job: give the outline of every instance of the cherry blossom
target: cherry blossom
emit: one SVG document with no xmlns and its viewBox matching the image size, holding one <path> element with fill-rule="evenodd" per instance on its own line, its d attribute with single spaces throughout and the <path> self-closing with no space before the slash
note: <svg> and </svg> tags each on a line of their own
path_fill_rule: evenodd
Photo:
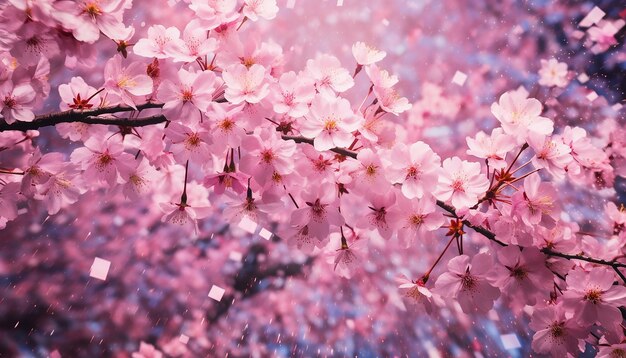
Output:
<svg viewBox="0 0 626 358">
<path fill-rule="evenodd" d="M 255 63 L 249 68 L 241 64 L 236 64 L 223 73 L 223 77 L 226 87 L 225 97 L 230 102 L 234 104 L 239 104 L 245 102 L 254 104 L 259 102 L 269 94 L 269 84 L 265 82 L 266 71 L 264 67 Z"/>
<path fill-rule="evenodd" d="M 445 296 L 457 298 L 460 305 L 465 313 L 478 312 L 487 313 L 493 306 L 494 300 L 499 297 L 500 291 L 489 283 L 487 279 L 492 267 L 492 261 L 491 256 L 483 253 L 475 255 L 472 259 L 470 264 L 470 257 L 466 255 L 461 255 L 451 259 L 448 263 L 448 271 L 440 275 L 435 283 L 435 291 Z"/>
<path fill-rule="evenodd" d="M 420 200 L 411 200 L 407 199 L 403 196 L 398 196 L 396 205 L 387 215 L 391 226 L 398 231 L 398 238 L 406 247 L 410 247 L 421 240 L 427 233 L 436 230 L 444 224 L 445 219 L 441 212 L 437 212 L 434 200 L 429 200 L 427 197 Z"/>
<path fill-rule="evenodd" d="M 244 5 L 242 13 L 248 18 L 253 21 L 257 21 L 260 17 L 268 20 L 275 18 L 278 11 L 276 0 L 244 0 Z"/>
<path fill-rule="evenodd" d="M 393 184 L 398 183 L 402 184 L 402 192 L 404 196 L 410 199 L 424 197 L 427 193 L 432 194 L 432 190 L 436 186 L 439 179 L 440 169 L 440 157 L 432 151 L 431 147 L 425 143 L 420 141 L 412 144 L 409 148 L 403 145 L 398 145 L 393 148 L 389 154 L 389 165 L 386 174 L 388 180 Z"/>
<path fill-rule="evenodd" d="M 86 146 L 75 149 L 70 156 L 72 162 L 80 165 L 83 171 L 82 176 L 86 182 L 93 183 L 103 182 L 112 187 L 117 183 L 123 183 L 124 179 L 131 170 L 129 164 L 133 160 L 131 155 L 123 151 L 123 146 L 122 142 L 118 136 L 107 138 L 109 136 L 102 136 L 100 137 L 91 137 L 83 144 Z"/>
<path fill-rule="evenodd" d="M 179 162 L 185 162 L 188 160 L 200 164 L 206 164 L 211 152 L 210 147 L 212 140 L 208 132 L 198 124 L 187 126 L 177 123 L 172 123 L 165 129 L 165 135 L 171 142 L 170 150 Z"/>
<path fill-rule="evenodd" d="M 274 103 L 273 108 L 276 113 L 281 114 L 286 114 L 292 117 L 300 117 L 305 116 L 308 112 L 308 106 L 315 96 L 315 88 L 312 80 L 297 74 L 293 71 L 282 74 L 278 82 L 278 86 L 274 87 L 273 93 Z"/>
<path fill-rule="evenodd" d="M 332 183 L 324 183 L 309 188 L 302 192 L 301 196 L 305 206 L 294 211 L 291 216 L 291 225 L 299 226 L 303 227 L 307 224 L 310 236 L 322 239 L 329 235 L 331 226 L 337 227 L 343 224 L 344 220 L 337 205 L 337 192 Z"/>
<path fill-rule="evenodd" d="M 314 138 L 314 143 L 315 149 L 322 151 L 337 147 L 347 147 L 353 142 L 353 137 L 352 132 L 359 128 L 360 124 L 360 118 L 354 115 L 350 107 L 350 103 L 344 98 L 318 94 L 313 100 L 311 105 L 309 114 L 303 122 L 300 130 L 303 135 L 309 138 Z"/>
<path fill-rule="evenodd" d="M 134 54 L 145 57 L 163 59 L 168 57 L 170 55 L 166 51 L 167 45 L 173 41 L 178 40 L 180 36 L 180 31 L 175 27 L 166 28 L 162 25 L 156 25 L 148 28 L 148 38 L 139 39 L 133 47 Z"/>
<path fill-rule="evenodd" d="M 331 96 L 335 93 L 341 93 L 346 91 L 354 86 L 354 81 L 348 70 L 342 67 L 340 61 L 334 56 L 327 54 L 320 54 L 314 59 L 307 60 L 305 72 L 315 81 L 316 88 L 320 93 Z"/>
<path fill-rule="evenodd" d="M 362 42 L 356 42 L 352 47 L 352 53 L 357 62 L 357 64 L 362 66 L 369 65 L 373 64 L 380 61 L 385 58 L 386 52 L 375 49 Z"/>
<path fill-rule="evenodd" d="M 569 81 L 567 77 L 568 74 L 567 65 L 566 63 L 558 62 L 556 59 L 552 58 L 548 60 L 541 60 L 541 68 L 539 71 L 539 77 L 540 75 L 539 84 L 545 86 L 550 86 L 565 87 Z"/>
<path fill-rule="evenodd" d="M 565 168 L 570 164 L 573 159 L 570 153 L 572 149 L 561 141 L 561 140 L 532 133 L 530 133 L 528 137 L 528 142 L 535 151 L 536 155 L 533 159 L 533 164 L 537 167 L 545 169 L 557 179 L 563 179 L 565 174 Z"/>
<path fill-rule="evenodd" d="M 170 118 L 180 118 L 187 122 L 196 122 L 200 120 L 201 113 L 207 111 L 213 99 L 216 89 L 222 85 L 221 80 L 216 77 L 214 73 L 209 71 L 191 72 L 181 69 L 178 72 L 178 83 L 166 80 L 161 83 L 158 90 L 157 98 L 164 103 L 163 109 L 165 114 Z"/>
<path fill-rule="evenodd" d="M 126 67 L 122 67 L 122 56 L 116 55 L 105 64 L 104 73 L 106 80 L 104 87 L 109 91 L 121 97 L 123 103 L 136 109 L 134 96 L 143 96 L 152 93 L 152 79 L 147 75 L 139 62 L 135 62 Z"/>
<path fill-rule="evenodd" d="M 36 95 L 33 89 L 29 84 L 25 83 L 15 85 L 10 81 L 5 81 L 0 84 L 0 113 L 6 123 L 12 123 L 16 121 L 31 121 L 35 118 L 31 108 Z"/>
<path fill-rule="evenodd" d="M 511 151 L 516 146 L 512 136 L 505 134 L 501 128 L 496 128 L 492 131 L 490 136 L 488 136 L 482 131 L 478 132 L 474 138 L 469 137 L 466 139 L 468 147 L 467 154 L 477 157 L 477 158 L 488 159 L 489 166 L 495 169 L 501 169 L 505 168 L 507 164 L 505 160 L 507 153 Z"/>
<path fill-rule="evenodd" d="M 439 178 L 439 184 L 435 195 L 439 200 L 450 201 L 452 205 L 458 208 L 469 207 L 477 203 L 478 199 L 489 188 L 489 181 L 485 176 L 481 174 L 481 168 L 479 163 L 468 162 L 457 157 L 453 157 L 444 160 L 442 165 L 443 169 Z"/>
<path fill-rule="evenodd" d="M 62 101 L 60 105 L 61 110 L 67 110 L 71 109 L 78 110 L 97 108 L 101 102 L 100 95 L 97 90 L 86 83 L 82 77 L 73 77 L 68 84 L 62 84 L 57 88 Z"/>
<path fill-rule="evenodd" d="M 551 353 L 554 357 L 565 356 L 567 352 L 578 353 L 578 339 L 582 339 L 585 335 L 584 331 L 572 320 L 566 318 L 566 314 L 562 305 L 555 305 L 535 309 L 529 327 L 536 331 L 533 337 L 532 346 L 533 350 L 539 353 Z"/>
<path fill-rule="evenodd" d="M 207 37 L 205 28 L 199 20 L 193 20 L 187 24 L 180 39 L 177 36 L 165 44 L 165 50 L 174 62 L 190 62 L 207 55 L 217 49 L 217 40 L 211 37 Z"/>
<path fill-rule="evenodd" d="M 493 103 L 491 107 L 492 113 L 500 122 L 505 133 L 511 135 L 516 139 L 518 144 L 523 143 L 527 138 L 529 132 L 533 132 L 541 135 L 548 135 L 552 134 L 554 125 L 550 119 L 541 116 L 542 106 L 540 102 L 536 99 L 527 97 L 527 93 L 524 89 L 504 93 L 500 97 L 498 103 Z"/>
</svg>

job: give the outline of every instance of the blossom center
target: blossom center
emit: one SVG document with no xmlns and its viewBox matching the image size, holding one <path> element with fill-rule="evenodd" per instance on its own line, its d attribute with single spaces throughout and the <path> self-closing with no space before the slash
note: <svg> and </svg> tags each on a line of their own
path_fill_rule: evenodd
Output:
<svg viewBox="0 0 626 358">
<path fill-rule="evenodd" d="M 324 125 L 324 130 L 331 131 L 335 130 L 337 127 L 337 123 L 336 119 L 332 118 L 329 118 L 325 120 Z"/>
<path fill-rule="evenodd" d="M 261 151 L 261 157 L 263 162 L 268 164 L 272 162 L 275 157 L 274 153 L 270 150 L 268 149 Z"/>
<path fill-rule="evenodd" d="M 583 298 L 586 300 L 590 301 L 591 303 L 596 304 L 600 302 L 601 301 L 602 291 L 601 291 L 597 289 L 591 289 L 586 292 Z"/>
<path fill-rule="evenodd" d="M 91 2 L 86 4 L 82 12 L 87 14 L 91 17 L 95 19 L 98 16 L 102 14 L 102 10 L 98 5 L 98 4 L 94 2 Z"/>
</svg>

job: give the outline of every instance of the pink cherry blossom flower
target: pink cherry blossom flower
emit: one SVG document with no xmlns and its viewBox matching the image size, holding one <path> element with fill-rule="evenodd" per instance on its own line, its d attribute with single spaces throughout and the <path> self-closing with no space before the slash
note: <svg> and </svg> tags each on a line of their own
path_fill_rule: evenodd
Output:
<svg viewBox="0 0 626 358">
<path fill-rule="evenodd" d="M 92 43 L 99 39 L 100 31 L 106 36 L 112 39 L 117 39 L 126 38 L 133 28 L 126 28 L 122 22 L 123 11 L 131 6 L 132 1 L 126 0 L 106 0 L 90 1 L 82 0 L 77 2 L 71 1 L 58 1 L 54 5 L 58 12 L 55 14 L 66 28 L 71 30 L 75 38 L 80 41 Z"/>
<path fill-rule="evenodd" d="M 461 255 L 451 259 L 448 263 L 448 271 L 440 275 L 435 283 L 435 291 L 443 296 L 457 298 L 464 313 L 487 313 L 493 306 L 494 301 L 499 297 L 500 291 L 489 283 L 487 279 L 492 267 L 492 260 L 490 254 L 482 253 L 474 256 L 470 262 L 470 257 L 466 255 Z"/>
<path fill-rule="evenodd" d="M 123 144 L 119 136 L 114 136 L 107 139 L 108 136 L 101 137 L 91 137 L 83 144 L 86 146 L 75 149 L 70 156 L 72 162 L 80 165 L 84 171 L 82 176 L 87 183 L 93 183 L 106 182 L 111 188 L 117 183 L 124 183 L 122 178 L 128 177 L 128 173 L 131 169 L 127 163 L 132 163 L 133 157 L 129 154 L 124 152 Z"/>
<path fill-rule="evenodd" d="M 308 225 L 310 235 L 319 239 L 324 239 L 329 236 L 331 226 L 339 226 L 343 225 L 344 221 L 337 204 L 337 191 L 334 183 L 322 183 L 317 185 L 312 185 L 301 193 L 302 202 L 306 205 L 292 212 L 291 219 L 291 225 L 303 227 Z"/>
<path fill-rule="evenodd" d="M 285 141 L 272 129 L 264 129 L 256 128 L 254 136 L 247 136 L 243 141 L 242 146 L 248 154 L 243 156 L 240 162 L 241 171 L 252 176 L 261 185 L 265 185 L 275 174 L 284 175 L 291 173 L 294 169 L 294 164 L 291 158 L 296 150 L 296 143 L 292 140 Z"/>
<path fill-rule="evenodd" d="M 166 213 L 162 218 L 163 223 L 164 222 L 175 224 L 193 229 L 197 235 L 199 231 L 197 220 L 207 217 L 213 211 L 208 207 L 197 207 L 182 203 L 161 203 L 161 210 Z"/>
<path fill-rule="evenodd" d="M 238 105 L 234 106 L 229 104 L 224 104 L 212 102 L 207 113 L 208 118 L 211 120 L 211 129 L 213 141 L 213 146 L 222 150 L 227 147 L 234 148 L 239 147 L 246 136 L 246 133 L 238 117 L 245 105 Z"/>
<path fill-rule="evenodd" d="M 366 230 L 369 229 L 377 231 L 382 238 L 387 240 L 390 239 L 394 231 L 394 227 L 389 224 L 388 215 L 389 210 L 393 208 L 396 200 L 396 196 L 394 190 L 390 190 L 385 193 L 369 193 L 368 198 L 369 204 L 367 214 L 360 217 L 356 222 L 356 227 Z"/>
<path fill-rule="evenodd" d="M 424 304 L 427 310 L 430 310 L 432 305 L 431 298 L 433 297 L 433 293 L 427 288 L 422 280 L 413 281 L 408 279 L 405 275 L 400 275 L 395 281 L 399 284 L 398 288 L 403 291 L 405 297 L 409 299 L 411 303 L 420 304 Z"/>
<path fill-rule="evenodd" d="M 244 4 L 242 13 L 248 18 L 253 21 L 257 21 L 260 17 L 268 20 L 274 19 L 278 11 L 276 0 L 244 0 Z"/>
<path fill-rule="evenodd" d="M 515 147 L 515 141 L 512 136 L 505 134 L 501 128 L 494 128 L 490 136 L 481 131 L 476 134 L 475 138 L 467 137 L 466 140 L 468 147 L 467 154 L 480 158 L 489 160 L 489 166 L 495 169 L 501 169 L 505 168 L 507 164 L 505 160 L 507 153 Z"/>
<path fill-rule="evenodd" d="M 184 163 L 188 160 L 197 164 L 205 165 L 210 161 L 211 155 L 210 145 L 212 142 L 210 135 L 204 128 L 197 125 L 186 126 L 175 122 L 171 122 L 165 131 L 165 135 L 171 142 L 170 150 L 173 154 L 175 159 L 180 163 Z"/>
<path fill-rule="evenodd" d="M 368 45 L 362 42 L 356 42 L 352 47 L 352 53 L 358 65 L 364 66 L 373 64 L 380 61 L 385 58 L 387 52 L 379 50 Z"/>
<path fill-rule="evenodd" d="M 207 175 L 204 179 L 204 184 L 209 188 L 214 187 L 214 193 L 220 195 L 224 193 L 227 189 L 229 189 L 238 194 L 242 194 L 246 189 L 245 185 L 248 178 L 245 174 L 236 171 L 232 171 L 226 166 L 224 171 L 213 174 Z"/>
<path fill-rule="evenodd" d="M 401 97 L 394 88 L 390 88 L 380 87 L 374 86 L 373 91 L 375 95 L 382 110 L 386 112 L 391 113 L 397 116 L 398 115 L 410 109 L 412 105 L 411 105 L 406 97 Z"/>
<path fill-rule="evenodd" d="M 42 155 L 38 147 L 28 160 L 27 167 L 24 171 L 22 179 L 21 191 L 23 195 L 32 196 L 36 191 L 36 186 L 41 184 L 46 181 L 54 173 L 58 172 L 66 164 L 63 154 L 54 152 Z"/>
<path fill-rule="evenodd" d="M 35 118 L 32 108 L 36 95 L 35 91 L 29 84 L 25 83 L 18 84 L 14 86 L 12 81 L 8 80 L 0 83 L 0 113 L 5 122 L 10 124 L 16 121 L 22 121 L 29 122 Z"/>
<path fill-rule="evenodd" d="M 442 213 L 436 210 L 435 200 L 428 198 L 423 198 L 420 200 L 410 200 L 402 196 L 398 196 L 396 205 L 387 215 L 390 224 L 398 233 L 398 238 L 403 245 L 407 248 L 422 240 L 426 234 L 439 228 L 444 224 L 445 219 Z"/>
<path fill-rule="evenodd" d="M 279 234 L 282 237 L 286 237 L 288 241 L 287 242 L 290 247 L 294 247 L 301 251 L 305 253 L 310 254 L 314 252 L 316 247 L 323 248 L 324 245 L 322 244 L 323 240 L 313 237 L 309 233 L 309 229 L 307 225 L 301 227 L 297 226 L 290 227 L 285 229 L 284 233 Z"/>
<path fill-rule="evenodd" d="M 618 306 L 626 306 L 626 287 L 619 285 L 613 285 L 615 278 L 615 272 L 609 268 L 603 267 L 593 267 L 589 272 L 585 272 L 582 268 L 578 267 L 570 271 L 566 278 L 567 286 L 567 290 L 563 294 L 563 303 L 566 311 L 574 313 L 573 318 L 580 324 L 591 324 L 597 321 L 604 327 L 610 330 L 622 322 L 621 314 Z"/>
<path fill-rule="evenodd" d="M 78 110 L 91 109 L 100 105 L 100 96 L 96 89 L 87 84 L 82 77 L 72 77 L 69 84 L 63 84 L 59 85 L 58 90 L 62 101 L 60 104 L 60 110 L 67 110 L 71 109 Z"/>
<path fill-rule="evenodd" d="M 80 176 L 76 167 L 70 163 L 66 163 L 60 168 L 48 177 L 46 181 L 41 184 L 37 189 L 36 199 L 43 201 L 46 205 L 49 215 L 54 215 L 62 208 L 74 203 L 78 201 L 80 195 L 86 191 L 84 187 L 84 182 Z"/>
<path fill-rule="evenodd" d="M 619 344 L 615 344 L 607 346 L 600 346 L 596 358 L 615 358 L 622 357 L 626 356 L 626 343 L 621 343 Z"/>
<path fill-rule="evenodd" d="M 313 182 L 334 181 L 335 179 L 335 172 L 337 169 L 336 163 L 333 159 L 332 153 L 328 152 L 319 152 L 312 146 L 299 147 L 302 149 L 297 151 L 294 158 L 295 166 L 295 171 L 308 178 Z"/>
<path fill-rule="evenodd" d="M 131 170 L 127 173 L 128 177 L 122 178 L 126 181 L 122 186 L 122 192 L 127 199 L 138 200 L 143 196 L 150 192 L 154 183 L 159 180 L 160 174 L 155 168 L 151 166 L 146 158 L 143 158 L 136 167 L 133 165 Z"/>
<path fill-rule="evenodd" d="M 164 103 L 163 110 L 164 115 L 171 121 L 181 121 L 187 123 L 194 123 L 199 121 L 202 112 L 206 112 L 212 102 L 216 89 L 222 85 L 221 81 L 212 71 L 189 72 L 181 68 L 178 72 L 178 81 L 176 84 L 169 80 L 164 80 L 159 87 L 157 95 L 158 100 Z"/>
<path fill-rule="evenodd" d="M 439 177 L 439 183 L 435 195 L 439 200 L 446 201 L 450 201 L 452 205 L 458 209 L 470 207 L 477 203 L 480 196 L 484 195 L 489 187 L 489 181 L 486 176 L 481 173 L 481 167 L 479 163 L 464 161 L 457 157 L 444 159 L 442 173 Z"/>
<path fill-rule="evenodd" d="M 202 21 L 202 26 L 207 30 L 212 30 L 223 24 L 230 23 L 239 17 L 239 13 L 236 13 L 237 0 L 192 0 L 189 6 Z"/>
<path fill-rule="evenodd" d="M 404 196 L 410 199 L 423 197 L 428 193 L 432 193 L 438 182 L 440 170 L 440 157 L 432 151 L 429 145 L 420 141 L 410 145 L 408 148 L 403 144 L 397 144 L 389 153 L 388 164 L 386 175 L 388 180 L 393 184 L 402 184 L 402 192 Z"/>
<path fill-rule="evenodd" d="M 172 26 L 168 28 L 162 25 L 153 25 L 148 30 L 148 38 L 139 39 L 133 47 L 133 50 L 136 55 L 151 58 L 164 59 L 170 57 L 166 51 L 166 48 L 169 43 L 175 40 L 178 40 L 180 35 L 178 28 Z"/>
<path fill-rule="evenodd" d="M 352 179 L 349 185 L 356 190 L 361 192 L 368 193 L 388 185 L 384 174 L 383 165 L 379 156 L 375 152 L 368 148 L 359 151 L 357 155 L 357 161 L 351 161 L 347 162 L 345 167 Z"/>
<path fill-rule="evenodd" d="M 234 104 L 239 104 L 245 102 L 253 104 L 259 102 L 269 94 L 269 85 L 265 80 L 266 71 L 264 67 L 255 63 L 249 68 L 241 64 L 237 64 L 232 66 L 223 72 L 223 78 L 226 85 L 225 97 L 230 102 Z"/>
<path fill-rule="evenodd" d="M 554 226 L 554 218 L 552 217 L 556 212 L 556 202 L 557 194 L 553 187 L 548 183 L 542 183 L 539 175 L 535 173 L 530 175 L 524 179 L 524 190 L 516 192 L 512 198 L 512 212 L 516 217 L 521 218 L 524 223 L 529 226 L 534 226 L 540 223 L 544 226 L 551 228 Z"/>
<path fill-rule="evenodd" d="M 356 234 L 352 235 L 353 239 L 349 242 L 344 237 L 342 240 L 343 235 L 338 233 L 331 233 L 328 245 L 326 246 L 328 263 L 332 264 L 334 272 L 338 275 L 347 279 L 351 278 L 362 263 L 365 254 L 366 240 L 357 236 Z"/>
<path fill-rule="evenodd" d="M 106 63 L 104 71 L 105 79 L 104 87 L 109 91 L 120 96 L 123 102 L 127 105 L 136 108 L 133 96 L 142 96 L 150 94 L 153 88 L 152 78 L 145 74 L 145 69 L 142 64 L 138 62 L 134 62 L 127 67 L 122 67 L 122 56 L 116 55 Z"/>
<path fill-rule="evenodd" d="M 612 224 L 614 233 L 618 233 L 626 228 L 626 210 L 623 204 L 618 208 L 614 202 L 608 202 L 605 207 L 605 214 L 610 220 Z"/>
<path fill-rule="evenodd" d="M 554 357 L 564 357 L 569 353 L 575 355 L 579 352 L 578 341 L 586 336 L 585 331 L 572 320 L 567 318 L 563 306 L 559 304 L 535 309 L 533 313 L 529 327 L 537 332 L 533 336 L 532 349 L 539 353 L 549 353 Z"/>
<path fill-rule="evenodd" d="M 555 138 L 534 133 L 529 133 L 527 140 L 529 145 L 532 147 L 535 152 L 535 156 L 532 160 L 535 167 L 539 168 L 543 168 L 553 176 L 556 180 L 562 180 L 565 175 L 565 169 L 573 160 L 570 147 L 563 143 L 559 138 Z"/>
<path fill-rule="evenodd" d="M 50 32 L 48 27 L 44 26 L 39 23 L 33 22 L 26 22 L 18 32 L 18 41 L 12 45 L 11 52 L 17 59 L 20 64 L 26 66 L 32 66 L 37 64 L 42 57 L 47 59 L 56 57 L 60 51 L 59 46 L 54 33 Z"/>
<path fill-rule="evenodd" d="M 334 93 L 341 93 L 346 91 L 354 86 L 354 81 L 348 70 L 342 67 L 340 61 L 334 56 L 326 54 L 320 54 L 314 59 L 309 59 L 306 64 L 306 72 L 315 82 L 315 86 L 320 93 L 328 95 L 334 95 Z"/>
<path fill-rule="evenodd" d="M 576 162 L 576 164 L 584 168 L 602 169 L 609 165 L 608 153 L 603 150 L 592 143 L 591 138 L 587 136 L 587 132 L 583 128 L 566 126 L 560 138 L 563 142 L 565 144 L 569 146 L 571 150 L 571 154 Z M 570 163 L 568 167 L 568 174 L 573 171 L 569 168 L 575 163 Z"/>
<path fill-rule="evenodd" d="M 491 111 L 495 117 L 499 120 L 504 131 L 516 138 L 518 145 L 526 141 L 529 132 L 533 132 L 542 135 L 552 135 L 554 123 L 549 119 L 541 116 L 542 106 L 538 100 L 533 98 L 527 98 L 527 92 L 522 89 L 514 91 L 506 92 L 500 96 L 498 103 L 493 103 L 491 107 Z"/>
<path fill-rule="evenodd" d="M 302 135 L 309 138 L 314 138 L 314 147 L 319 151 L 328 150 L 335 147 L 345 148 L 349 146 L 353 140 L 352 132 L 359 128 L 361 119 L 353 114 L 349 101 L 343 98 L 318 94 L 313 100 L 310 110 L 300 129 Z"/>
<path fill-rule="evenodd" d="M 0 229 L 4 229 L 6 227 L 6 223 L 14 219 L 18 216 L 18 212 L 17 203 L 21 196 L 19 192 L 20 192 L 20 184 L 17 182 L 10 182 L 3 185 L 0 183 Z"/>
<path fill-rule="evenodd" d="M 539 77 L 540 75 L 539 84 L 545 86 L 552 87 L 550 86 L 565 87 L 569 82 L 567 75 L 568 75 L 567 64 L 562 62 L 558 62 L 556 59 L 552 58 L 549 60 L 541 60 L 541 68 L 539 71 Z"/>
<path fill-rule="evenodd" d="M 207 30 L 202 24 L 200 20 L 196 19 L 187 24 L 183 32 L 182 39 L 177 37 L 173 39 L 165 45 L 165 52 L 172 58 L 174 62 L 190 62 L 194 61 L 198 58 L 202 58 L 217 49 L 217 40 L 211 37 L 207 37 Z"/>
<path fill-rule="evenodd" d="M 301 73 L 297 74 L 293 71 L 282 74 L 277 85 L 273 87 L 272 95 L 273 101 L 273 108 L 276 113 L 281 114 L 286 114 L 292 117 L 296 118 L 304 116 L 308 113 L 308 106 L 315 96 L 315 89 L 313 80 L 308 78 Z"/>
<path fill-rule="evenodd" d="M 542 254 L 539 250 L 533 247 L 526 247 L 522 252 L 518 246 L 511 245 L 498 249 L 497 255 L 499 263 L 496 267 L 492 279 L 497 286 L 509 297 L 522 300 L 522 304 L 534 305 L 537 298 L 547 298 L 547 294 L 552 288 L 552 274 L 546 266 L 546 255 Z"/>
<path fill-rule="evenodd" d="M 381 69 L 373 64 L 372 65 L 366 66 L 365 69 L 368 76 L 374 87 L 383 88 L 391 88 L 400 81 L 397 76 L 388 74 L 388 71 Z"/>
</svg>

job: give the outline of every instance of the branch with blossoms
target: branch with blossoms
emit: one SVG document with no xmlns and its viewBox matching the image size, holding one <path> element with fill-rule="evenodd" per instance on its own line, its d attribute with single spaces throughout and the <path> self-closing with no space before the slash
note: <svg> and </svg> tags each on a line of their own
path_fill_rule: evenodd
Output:
<svg viewBox="0 0 626 358">
<path fill-rule="evenodd" d="M 465 313 L 488 313 L 499 299 L 512 307 L 528 305 L 534 309 L 530 326 L 536 331 L 532 349 L 557 356 L 577 353 L 584 339 L 592 333 L 616 346 L 626 340 L 619 309 L 626 305 L 626 288 L 615 279 L 626 281 L 621 245 L 605 244 L 626 241 L 626 209 L 608 203 L 604 209 L 611 233 L 608 241 L 585 234 L 561 206 L 565 201 L 557 191 L 565 181 L 583 187 L 616 177 L 625 154 L 615 145 L 598 145 L 598 136 L 579 127 L 559 127 L 548 107 L 523 87 L 503 93 L 489 108 L 497 126 L 489 134 L 481 131 L 466 137 L 467 151 L 455 155 L 432 146 L 414 117 L 450 116 L 449 107 L 462 108 L 462 100 L 451 107 L 437 86 L 423 85 L 423 98 L 413 105 L 400 94 L 398 77 L 378 66 L 387 53 L 358 41 L 352 47 L 353 65 L 348 69 L 332 54 L 316 54 L 298 71 L 284 71 L 288 55 L 279 44 L 241 35 L 253 21 L 274 19 L 278 10 L 275 0 L 201 2 L 192 0 L 181 3 L 190 14 L 183 30 L 153 23 L 131 43 L 135 30 L 122 22 L 131 1 L 74 3 L 53 1 L 1 7 L 19 15 L 11 27 L 38 27 L 2 41 L 0 64 L 0 152 L 19 155 L 0 167 L 0 228 L 40 204 L 50 216 L 79 203 L 84 193 L 105 191 L 110 200 L 133 202 L 151 198 L 147 213 L 193 237 L 206 228 L 204 219 L 214 215 L 267 239 L 274 233 L 305 254 L 327 256 L 327 271 L 349 279 L 361 272 L 369 243 L 385 249 L 413 248 L 447 229 L 445 246 L 426 257 L 430 266 L 414 280 L 403 278 L 399 288 L 411 302 L 430 308 L 445 306 L 452 298 Z M 58 87 L 60 112 L 37 116 L 33 112 L 49 95 L 50 61 L 62 59 L 83 69 L 79 55 L 102 35 L 114 41 L 118 53 L 106 59 L 101 83 L 92 88 L 90 76 L 74 77 Z M 67 159 L 63 151 L 42 152 L 31 139 L 39 133 L 25 133 L 53 125 L 61 137 L 78 143 Z M 542 62 L 539 85 L 550 88 L 568 86 L 567 66 L 555 60 Z M 257 284 L 256 277 L 241 277 L 242 292 Z M 43 49 L 57 49 L 56 53 L 24 58 L 21 53 L 37 53 Z M 70 44 L 63 54 L 52 43 L 63 40 Z M 479 241 L 466 234 L 467 227 L 488 239 Z M 287 268 L 280 265 L 268 271 L 271 276 Z M 295 265 L 288 272 L 300 272 Z"/>
<path fill-rule="evenodd" d="M 104 107 L 91 110 L 71 110 L 38 116 L 31 122 L 15 122 L 11 124 L 0 123 L 0 131 L 19 131 L 36 130 L 43 127 L 52 126 L 62 123 L 77 123 L 111 125 L 126 127 L 140 127 L 162 123 L 169 120 L 162 114 L 146 117 L 128 118 L 106 117 L 97 117 L 101 115 L 140 111 L 146 109 L 159 109 L 163 107 L 164 103 L 152 103 L 148 102 L 136 106 L 136 108 L 125 106 Z M 504 186 L 522 179 L 513 177 L 512 167 L 524 150 L 529 146 L 525 143 L 506 170 L 502 169 L 496 183 L 491 185 L 489 189 L 481 199 L 471 208 L 476 209 L 482 202 L 494 200 L 497 196 L 498 191 Z M 542 252 L 550 256 L 565 258 L 571 260 L 578 260 L 613 267 L 626 284 L 626 277 L 619 271 L 619 267 L 626 267 L 626 263 L 622 263 L 615 260 L 603 260 L 581 255 L 575 255 L 557 252 L 543 247 Z M 496 234 L 484 227 L 472 223 L 465 218 L 462 223 L 488 239 L 503 247 L 508 245 L 497 239 Z M 344 148 L 335 147 L 328 150 L 343 156 L 358 159 L 358 152 Z M 306 143 L 314 146 L 314 139 L 308 138 L 302 136 L 282 135 L 283 140 L 291 140 L 297 143 Z M 456 212 L 455 208 L 438 199 L 435 204 L 457 219 L 462 219 Z M 494 169 L 494 178 L 496 171 Z"/>
</svg>

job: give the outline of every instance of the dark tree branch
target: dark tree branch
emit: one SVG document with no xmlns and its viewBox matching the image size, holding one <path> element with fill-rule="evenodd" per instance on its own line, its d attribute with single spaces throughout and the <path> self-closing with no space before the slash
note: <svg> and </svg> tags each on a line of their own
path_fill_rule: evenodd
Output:
<svg viewBox="0 0 626 358">
<path fill-rule="evenodd" d="M 23 122 L 17 121 L 11 124 L 4 122 L 0 122 L 0 132 L 7 131 L 20 131 L 35 130 L 42 127 L 53 126 L 60 123 L 67 123 L 78 122 L 90 124 L 106 124 L 125 125 L 142 126 L 159 123 L 165 121 L 165 116 L 160 122 L 148 123 L 144 124 L 140 121 L 132 124 L 124 124 L 130 119 L 108 118 L 101 118 L 95 116 L 124 112 L 129 112 L 137 110 L 162 108 L 164 103 L 147 103 L 138 105 L 136 109 L 128 106 L 121 105 L 109 107 L 104 107 L 91 110 L 71 110 L 38 116 L 31 122 Z M 149 122 L 156 120 L 152 117 L 147 117 L 153 119 Z"/>
</svg>

